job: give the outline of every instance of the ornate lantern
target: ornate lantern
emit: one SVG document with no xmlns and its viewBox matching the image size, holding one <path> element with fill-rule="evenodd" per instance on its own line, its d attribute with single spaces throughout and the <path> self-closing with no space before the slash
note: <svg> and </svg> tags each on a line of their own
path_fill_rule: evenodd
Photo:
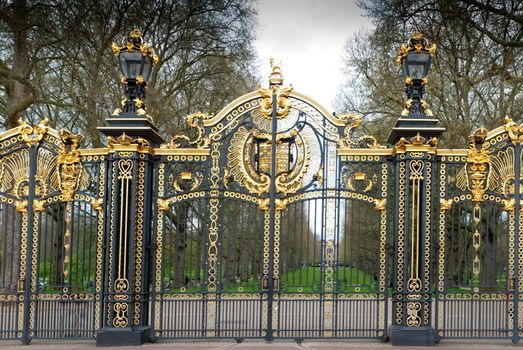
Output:
<svg viewBox="0 0 523 350">
<path fill-rule="evenodd" d="M 428 81 L 426 77 L 430 69 L 431 59 L 434 55 L 436 51 L 436 44 L 429 44 L 428 40 L 419 32 L 414 32 L 406 44 L 402 44 L 397 56 L 397 64 L 402 66 L 402 72 L 406 79 L 405 83 L 406 87 L 407 100 L 402 115 L 415 115 L 416 118 L 422 115 L 432 116 L 432 112 L 428 108 L 426 102 L 423 100 L 424 88 Z"/>
<path fill-rule="evenodd" d="M 151 76 L 153 66 L 158 62 L 158 56 L 155 55 L 153 49 L 148 46 L 143 40 L 141 32 L 135 28 L 129 35 L 125 43 L 121 46 L 115 43 L 112 44 L 112 49 L 118 60 L 120 70 L 122 74 L 121 82 L 126 85 L 125 92 L 127 99 L 122 102 L 122 107 L 116 110 L 114 114 L 123 114 L 127 113 L 132 114 L 145 115 L 145 105 L 141 99 L 145 97 L 145 89 Z"/>
</svg>

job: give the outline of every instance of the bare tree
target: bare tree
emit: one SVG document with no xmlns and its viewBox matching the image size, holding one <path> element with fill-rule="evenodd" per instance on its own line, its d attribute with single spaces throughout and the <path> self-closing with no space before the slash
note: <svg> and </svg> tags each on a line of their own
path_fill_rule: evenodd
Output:
<svg viewBox="0 0 523 350">
<path fill-rule="evenodd" d="M 148 112 L 167 135 L 185 126 L 183 116 L 198 110 L 215 113 L 231 100 L 255 87 L 253 74 L 254 52 L 252 45 L 254 37 L 255 15 L 251 1 L 228 0 L 210 1 L 159 0 L 143 3 L 133 0 L 119 0 L 103 1 L 85 0 L 74 2 L 59 0 L 33 4 L 28 0 L 2 1 L 0 3 L 0 36 L 3 40 L 0 57 L 0 114 L 7 129 L 15 126 L 18 118 L 25 114 L 41 118 L 49 117 L 51 126 L 68 128 L 86 135 L 89 143 L 98 146 L 102 141 L 97 129 L 120 103 L 122 93 L 118 83 L 120 74 L 110 47 L 112 41 L 120 41 L 135 27 L 141 29 L 146 39 L 155 49 L 160 59 L 153 72 L 148 93 Z"/>
<path fill-rule="evenodd" d="M 394 57 L 397 49 L 416 29 L 438 45 L 438 51 L 428 78 L 427 99 L 435 115 L 448 130 L 443 136 L 443 144 L 449 147 L 463 147 L 470 132 L 481 125 L 491 129 L 499 124 L 506 114 L 518 118 L 523 110 L 523 96 L 521 92 L 522 52 L 521 43 L 522 27 L 517 21 L 523 8 L 519 2 L 504 2 L 506 12 L 513 8 L 516 19 L 511 15 L 504 16 L 493 10 L 489 10 L 476 1 L 412 1 L 407 3 L 393 0 L 376 2 L 362 1 L 360 5 L 377 26 L 372 31 L 360 33 L 346 42 L 345 55 L 347 81 L 357 83 L 342 89 L 338 97 L 338 108 L 359 112 L 374 122 L 366 126 L 371 131 L 375 131 L 384 140 L 387 135 L 372 125 L 393 124 L 400 112 L 403 98 L 403 86 L 398 67 L 394 67 Z M 505 39 L 506 43 L 491 39 L 492 35 Z M 475 26 L 481 26 L 484 30 L 478 30 Z"/>
</svg>

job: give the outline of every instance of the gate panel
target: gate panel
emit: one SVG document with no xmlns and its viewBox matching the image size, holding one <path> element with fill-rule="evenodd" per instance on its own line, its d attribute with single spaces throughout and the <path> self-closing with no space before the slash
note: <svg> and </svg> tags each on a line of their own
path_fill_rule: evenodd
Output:
<svg viewBox="0 0 523 350">
<path fill-rule="evenodd" d="M 100 326 L 101 310 L 99 302 L 102 283 L 102 266 L 103 218 L 101 212 L 105 184 L 104 155 L 96 155 L 81 156 L 76 149 L 79 139 L 75 136 L 63 134 L 60 139 L 47 134 L 38 148 L 37 167 L 37 176 L 41 173 L 42 182 L 37 188 L 34 204 L 33 255 L 31 259 L 34 276 L 30 299 L 35 301 L 31 309 L 30 320 L 31 338 L 94 338 L 95 332 Z"/>
<path fill-rule="evenodd" d="M 267 307 L 267 297 L 260 290 L 264 254 L 263 247 L 264 223 L 263 213 L 259 211 L 256 199 L 244 193 L 231 191 L 208 174 L 214 172 L 206 156 L 191 156 L 190 150 L 184 150 L 184 159 L 193 160 L 185 163 L 171 161 L 180 157 L 176 156 L 165 156 L 159 165 L 158 219 L 155 240 L 157 247 L 154 270 L 155 286 L 153 296 L 155 303 L 153 315 L 154 323 L 154 336 L 158 338 L 190 338 L 197 337 L 220 338 L 250 338 L 263 336 L 264 322 L 262 309 Z M 211 161 L 216 163 L 224 161 L 214 152 Z"/>
<path fill-rule="evenodd" d="M 445 243 L 446 247 L 446 291 L 442 300 L 444 317 L 443 322 L 444 336 L 451 338 L 504 338 L 509 336 L 513 326 L 513 310 L 509 311 L 509 302 L 513 302 L 513 290 L 509 291 L 507 283 L 514 283 L 509 278 L 508 264 L 509 244 L 509 216 L 500 204 L 485 202 L 480 207 L 483 215 L 482 221 L 477 227 L 480 233 L 479 240 L 474 225 L 474 209 L 469 202 L 455 204 L 449 213 L 452 231 L 448 232 Z"/>
<path fill-rule="evenodd" d="M 516 322 L 517 298 L 515 298 L 518 281 L 516 262 L 517 258 L 516 247 L 519 235 L 516 224 L 519 196 L 515 194 L 515 178 L 519 178 L 519 145 L 514 145 L 501 130 L 488 135 L 483 128 L 471 135 L 470 148 L 466 155 L 449 155 L 441 157 L 440 172 L 440 209 L 437 300 L 437 334 L 439 338 L 510 338 L 517 342 Z"/>
<path fill-rule="evenodd" d="M 23 299 L 19 294 L 23 289 L 23 280 L 20 286 L 20 265 L 21 253 L 25 252 L 21 248 L 21 241 L 22 237 L 21 232 L 22 214 L 17 211 L 13 203 L 13 199 L 9 198 L 4 195 L 0 195 L 0 232 L 0 335 L 0 339 L 15 339 L 20 338 L 23 324 Z M 25 242 L 27 242 L 27 235 L 25 235 Z M 27 243 L 23 243 L 27 249 Z"/>
<path fill-rule="evenodd" d="M 18 337 L 26 344 L 33 338 L 92 338 L 99 324 L 100 308 L 94 291 L 101 292 L 103 222 L 96 211 L 103 208 L 97 194 L 105 187 L 103 169 L 98 155 L 81 156 L 77 148 L 80 137 L 64 132 L 59 133 L 47 127 L 47 120 L 33 127 L 21 121 L 18 128 L 2 134 L 0 147 L 1 209 L 2 209 L 0 243 L 2 254 L 0 279 L 2 296 L 0 321 L 1 337 L 11 338 Z"/>
<path fill-rule="evenodd" d="M 260 231 L 264 228 L 259 213 L 254 205 L 235 200 L 221 199 L 222 210 L 229 212 L 219 224 L 219 238 L 216 244 L 218 254 L 215 272 L 210 267 L 209 259 L 214 259 L 208 217 L 204 213 L 209 211 L 209 199 L 203 199 L 179 202 L 172 205 L 169 213 L 165 214 L 163 219 L 162 256 L 162 287 L 160 293 L 155 294 L 159 313 L 154 316 L 157 323 L 156 336 L 162 338 L 222 337 L 229 338 L 249 338 L 262 336 L 262 302 L 267 299 L 260 294 L 261 267 L 263 256 Z"/>
<path fill-rule="evenodd" d="M 331 115 L 311 100 L 271 81 L 271 88 L 242 96 L 214 117 L 199 113 L 188 116 L 188 123 L 194 130 L 193 136 L 175 135 L 167 145 L 157 150 L 159 156 L 156 236 L 154 312 L 154 336 L 159 338 L 200 337 L 247 338 L 251 337 L 280 338 L 386 338 L 388 293 L 387 242 L 391 166 L 386 158 L 393 153 L 379 145 L 372 136 L 352 134 L 362 120 L 352 115 L 338 117 Z M 193 246 L 184 235 L 193 225 L 199 228 L 191 234 L 205 247 Z M 273 76 L 279 75 L 279 67 L 273 67 Z M 196 279 L 195 286 L 188 287 Z"/>
</svg>

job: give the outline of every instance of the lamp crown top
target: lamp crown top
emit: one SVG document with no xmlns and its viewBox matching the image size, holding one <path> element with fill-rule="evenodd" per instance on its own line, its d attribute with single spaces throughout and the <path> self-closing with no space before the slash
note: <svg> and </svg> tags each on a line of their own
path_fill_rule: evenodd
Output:
<svg viewBox="0 0 523 350">
<path fill-rule="evenodd" d="M 283 73 L 282 75 L 281 67 L 277 64 L 275 64 L 274 59 L 270 57 L 271 73 L 269 77 L 269 83 L 271 86 L 276 85 L 282 85 L 283 83 Z"/>
<path fill-rule="evenodd" d="M 411 34 L 411 40 L 416 41 L 421 41 L 423 38 L 423 34 L 421 32 L 415 31 Z"/>
<path fill-rule="evenodd" d="M 432 44 L 424 37 L 422 33 L 418 31 L 414 31 L 411 35 L 410 39 L 405 43 L 402 44 L 399 49 L 396 58 L 396 62 L 398 65 L 402 65 L 404 60 L 410 52 L 422 53 L 428 53 L 432 57 L 435 55 L 437 46 L 433 42 Z"/>
<path fill-rule="evenodd" d="M 137 28 L 134 28 L 129 34 L 129 38 L 132 39 L 142 39 L 142 35 L 141 31 Z"/>
<path fill-rule="evenodd" d="M 132 30 L 124 41 L 122 45 L 118 45 L 117 43 L 113 42 L 111 47 L 115 56 L 119 56 L 121 52 L 139 52 L 143 57 L 148 57 L 152 62 L 155 66 L 159 59 L 157 55 L 154 54 L 154 50 L 143 40 L 143 35 L 139 29 L 136 28 Z"/>
</svg>

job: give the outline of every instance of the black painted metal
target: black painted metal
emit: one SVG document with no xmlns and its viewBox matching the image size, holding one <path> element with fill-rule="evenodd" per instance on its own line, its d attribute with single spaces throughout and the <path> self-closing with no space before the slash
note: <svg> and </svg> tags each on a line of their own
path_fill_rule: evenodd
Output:
<svg viewBox="0 0 523 350">
<path fill-rule="evenodd" d="M 269 245 L 274 248 L 275 217 L 276 213 L 276 178 L 277 170 L 276 168 L 277 164 L 276 141 L 278 124 L 277 121 L 277 98 L 276 93 L 272 95 L 271 132 L 272 136 L 271 145 L 272 143 L 271 152 L 270 185 L 269 201 L 270 221 L 270 233 Z M 275 284 L 273 272 L 274 266 L 274 249 L 271 249 L 269 256 L 269 267 L 268 290 L 267 324 L 266 339 L 268 341 L 273 341 L 273 310 L 274 306 L 273 303 Z"/>
<path fill-rule="evenodd" d="M 465 165 L 464 159 L 444 160 L 439 164 L 446 166 L 445 179 L 447 183 L 445 194 L 446 198 L 454 198 L 455 202 L 445 217 L 446 230 L 445 239 L 445 264 L 438 267 L 436 273 L 445 275 L 442 291 L 436 287 L 435 318 L 435 326 L 438 339 L 461 338 L 510 339 L 515 343 L 519 342 L 521 329 L 518 322 L 521 315 L 519 310 L 520 280 L 520 252 L 521 246 L 519 226 L 521 211 L 521 172 L 521 146 L 504 139 L 491 141 L 490 158 L 502 157 L 514 175 L 514 181 L 510 178 L 504 178 L 505 194 L 492 187 L 486 189 L 487 199 L 479 203 L 481 218 L 478 225 L 479 230 L 480 244 L 478 256 L 480 269 L 478 276 L 473 274 L 472 263 L 476 254 L 473 246 L 474 220 L 474 203 L 465 197 L 467 192 L 457 186 L 456 181 Z M 511 212 L 503 202 L 514 199 L 514 220 L 510 219 Z M 504 173 L 498 165 L 491 176 Z M 489 166 L 493 167 L 494 161 Z"/>
<path fill-rule="evenodd" d="M 156 339 L 205 338 L 258 339 L 387 339 L 392 331 L 405 344 L 420 338 L 426 346 L 437 340 L 475 338 L 509 339 L 517 343 L 523 330 L 520 323 L 521 267 L 521 146 L 504 135 L 490 141 L 490 158 L 504 161 L 490 163 L 496 183 L 486 187 L 484 200 L 478 204 L 483 215 L 476 226 L 470 185 L 461 184 L 468 165 L 466 155 L 411 154 L 339 156 L 337 143 L 326 131 L 337 129 L 326 119 L 319 126 L 303 111 L 296 112 L 296 121 L 281 131 L 276 112 L 277 98 L 273 94 L 270 127 L 270 145 L 276 145 L 278 133 L 296 129 L 317 146 L 315 156 L 321 170 L 293 193 L 284 195 L 275 189 L 279 166 L 290 166 L 296 153 L 294 140 L 286 143 L 286 155 L 275 147 L 270 148 L 270 192 L 256 193 L 233 181 L 224 180 L 237 133 L 257 129 L 252 112 L 242 112 L 240 120 L 211 143 L 211 156 L 166 155 L 124 150 L 103 156 L 83 156 L 81 161 L 86 181 L 69 203 L 54 183 L 57 170 L 45 160 L 56 158 L 64 148 L 51 136 L 30 144 L 19 139 L 1 149 L 2 162 L 12 157 L 27 157 L 27 175 L 18 194 L 2 187 L 0 233 L 2 257 L 25 241 L 26 254 L 8 268 L 0 270 L 0 338 L 21 340 L 71 338 L 100 339 L 100 344 L 141 343 L 149 337 Z M 411 211 L 405 213 L 405 231 L 399 235 L 399 200 L 403 195 L 405 208 L 410 208 L 412 199 L 420 201 L 420 233 L 429 230 L 426 217 L 430 218 L 430 242 L 420 235 L 420 247 L 430 246 L 428 270 L 419 265 L 423 292 L 406 291 L 410 257 L 397 249 L 402 245 L 406 249 L 416 242 L 411 240 Z M 421 314 L 429 314 L 419 327 L 408 326 L 409 310 L 399 305 L 406 300 L 422 300 Z M 132 290 L 115 291 L 116 266 L 125 256 Z M 127 254 L 120 254 L 120 204 L 129 206 Z M 419 197 L 412 196 L 411 167 L 413 161 L 421 161 L 424 170 Z M 125 158 L 132 162 L 131 190 L 123 195 L 119 162 Z M 114 305 L 123 301 L 129 308 L 127 327 L 116 327 Z M 480 232 L 479 258 L 482 271 L 474 275 L 471 265 L 475 257 L 473 234 L 477 225 Z M 135 214 L 143 210 L 142 246 L 138 245 Z M 260 172 L 260 151 L 250 156 Z M 26 267 L 24 280 L 15 266 L 23 261 Z M 441 200 L 454 200 L 450 209 L 444 209 Z M 143 201 L 136 187 L 143 178 Z M 398 286 L 398 275 L 403 275 L 403 289 Z M 401 253 L 405 259 L 401 268 L 397 265 Z M 293 196 L 283 209 L 277 206 Z M 429 180 L 431 197 L 425 197 Z M 143 264 L 135 265 L 139 253 Z M 404 189 L 399 175 L 404 171 Z M 120 132 L 112 128 L 108 136 Z M 385 200 L 381 210 L 377 202 Z M 25 208 L 19 201 L 28 201 Z"/>
<path fill-rule="evenodd" d="M 24 325 L 29 324 L 31 288 L 31 280 L 30 278 L 32 269 L 31 264 L 27 264 L 27 276 L 24 282 L 24 289 L 23 293 L 24 297 L 23 308 L 24 308 L 23 315 L 23 321 Z M 28 216 L 28 227 L 33 227 L 33 207 L 35 195 L 35 181 L 30 181 L 28 188 L 28 202 L 27 206 Z M 29 179 L 34 179 L 36 175 L 36 155 L 37 149 L 35 145 L 31 145 L 29 149 Z M 23 344 L 29 344 L 30 340 L 29 327 L 23 327 L 21 340 Z M 27 244 L 28 256 L 31 256 L 37 253 L 32 250 L 32 244 L 29 244 L 33 239 L 32 230 L 28 230 L 28 245 Z"/>
<path fill-rule="evenodd" d="M 521 172 L 521 163 L 522 151 L 520 142 L 513 145 L 515 151 L 514 158 L 514 184 L 515 214 L 516 212 L 514 223 L 514 240 L 517 247 L 514 252 L 514 258 L 515 262 L 514 271 L 514 277 L 513 281 L 507 280 L 507 288 L 512 295 L 516 303 L 515 309 L 513 315 L 514 316 L 512 333 L 512 341 L 515 345 L 523 334 L 521 333 L 522 329 L 521 320 L 523 316 L 519 311 L 519 303 L 521 303 L 521 290 L 518 286 L 521 281 L 519 277 L 520 275 L 520 270 L 523 266 L 519 263 L 523 256 L 520 246 L 520 235 L 523 234 L 520 230 L 520 225 L 521 202 L 522 198 L 521 193 L 522 189 L 521 184 L 521 179 L 523 175 Z M 512 286 L 509 284 L 513 283 Z"/>
</svg>

